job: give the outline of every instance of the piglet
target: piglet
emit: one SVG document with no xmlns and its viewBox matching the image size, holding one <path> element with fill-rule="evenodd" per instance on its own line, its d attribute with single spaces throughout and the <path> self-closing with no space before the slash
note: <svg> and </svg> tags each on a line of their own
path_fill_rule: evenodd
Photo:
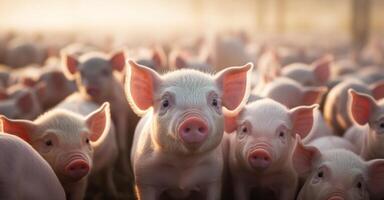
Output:
<svg viewBox="0 0 384 200">
<path fill-rule="evenodd" d="M 64 188 L 67 198 L 71 200 L 79 200 L 83 199 L 87 183 L 87 177 L 92 169 L 93 163 L 93 148 L 91 144 L 93 142 L 97 143 L 102 141 L 105 137 L 107 130 L 110 124 L 109 104 L 105 103 L 97 110 L 85 117 L 63 110 L 56 110 L 46 113 L 38 118 L 34 121 L 22 120 L 12 120 L 2 116 L 0 118 L 2 125 L 2 131 L 6 133 L 15 135 L 21 138 L 30 144 L 49 164 L 52 167 Z"/>
<path fill-rule="evenodd" d="M 346 130 L 354 124 L 348 113 L 348 90 L 353 89 L 359 93 L 363 93 L 374 96 L 376 100 L 384 97 L 384 81 L 380 81 L 374 84 L 368 85 L 358 80 L 352 79 L 348 79 L 338 84 L 330 90 L 325 101 L 324 108 L 324 117 L 327 122 L 332 126 L 337 134 L 343 135 Z"/>
<path fill-rule="evenodd" d="M 357 124 L 346 132 L 345 137 L 346 138 L 356 145 L 361 155 L 364 159 L 369 160 L 379 158 L 384 158 L 384 140 L 383 136 L 384 132 L 384 99 L 377 101 L 370 96 L 362 93 L 359 93 L 351 89 L 349 91 L 349 113 L 356 124 Z"/>
<path fill-rule="evenodd" d="M 379 159 L 373 160 L 368 162 L 364 161 L 357 155 L 352 152 L 345 149 L 336 148 L 332 149 L 310 146 L 305 146 L 299 141 L 295 150 L 295 154 L 294 158 L 295 168 L 300 175 L 306 178 L 304 185 L 301 189 L 298 196 L 297 200 L 306 200 L 310 199 L 319 200 L 362 200 L 383 199 L 382 195 L 384 190 L 384 159 Z"/>
<path fill-rule="evenodd" d="M 333 57 L 331 56 L 326 56 L 324 57 L 319 59 L 312 63 L 310 67 L 305 64 L 301 63 L 294 63 L 284 67 L 281 72 L 283 76 L 287 77 L 299 82 L 300 83 L 307 86 L 324 86 L 330 78 L 331 76 L 331 72 L 330 67 L 332 63 Z"/>
<path fill-rule="evenodd" d="M 15 200 L 24 200 L 31 199 L 36 200 L 41 199 L 50 200 L 65 200 L 65 192 L 54 172 L 47 162 L 28 144 L 19 138 L 8 134 L 0 134 L 0 199 Z"/>
<path fill-rule="evenodd" d="M 247 104 L 240 113 L 239 115 L 232 117 L 226 119 L 225 126 L 226 132 L 231 133 L 227 138 L 229 141 L 229 149 L 228 158 L 229 169 L 234 186 L 234 191 L 235 199 L 240 200 L 247 200 L 251 198 L 251 192 L 256 191 L 257 198 L 266 199 L 266 194 L 273 195 L 277 199 L 283 199 L 290 200 L 294 199 L 298 183 L 298 178 L 294 170 L 292 162 L 292 156 L 296 140 L 296 134 L 305 137 L 311 130 L 313 123 L 313 110 L 318 106 L 300 106 L 289 110 L 281 104 L 269 99 L 263 99 Z"/>
<path fill-rule="evenodd" d="M 154 200 L 162 197 L 183 198 L 191 197 L 195 193 L 200 196 L 193 199 L 220 199 L 221 193 L 221 184 L 223 168 L 223 160 L 221 143 L 224 130 L 224 117 L 234 115 L 243 105 L 249 92 L 249 73 L 253 64 L 247 64 L 241 67 L 231 67 L 219 72 L 215 76 L 198 71 L 189 69 L 179 70 L 160 75 L 152 69 L 139 65 L 133 61 L 129 61 L 130 67 L 128 71 L 126 89 L 127 97 L 136 112 L 141 115 L 145 114 L 136 128 L 131 157 L 131 161 L 136 183 L 135 184 L 136 194 L 140 200 Z"/>
</svg>

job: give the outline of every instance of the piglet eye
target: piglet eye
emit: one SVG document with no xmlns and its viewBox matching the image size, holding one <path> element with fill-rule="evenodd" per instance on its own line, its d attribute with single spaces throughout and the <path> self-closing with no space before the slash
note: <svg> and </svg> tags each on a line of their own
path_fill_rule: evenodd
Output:
<svg viewBox="0 0 384 200">
<path fill-rule="evenodd" d="M 279 132 L 279 137 L 284 137 L 285 135 L 286 134 L 282 131 Z"/>
<path fill-rule="evenodd" d="M 162 105 L 163 108 L 165 108 L 169 107 L 169 100 L 163 100 Z"/>
<path fill-rule="evenodd" d="M 90 141 L 87 137 L 86 142 L 88 145 L 90 142 Z"/>
<path fill-rule="evenodd" d="M 109 75 L 109 71 L 107 69 L 103 69 L 105 70 L 102 70 L 102 75 L 104 76 L 108 76 Z"/>
<path fill-rule="evenodd" d="M 324 173 L 325 172 L 322 171 L 318 172 L 317 177 L 319 178 L 323 178 L 324 177 Z"/>
<path fill-rule="evenodd" d="M 47 140 L 46 142 L 45 140 L 45 145 L 48 146 L 53 146 L 53 144 L 51 140 Z"/>
<path fill-rule="evenodd" d="M 381 124 L 380 122 L 380 126 L 379 124 L 380 128 L 384 129 L 384 122 L 382 122 Z"/>
<path fill-rule="evenodd" d="M 247 133 L 248 131 L 247 127 L 243 127 L 242 130 L 243 133 Z"/>
<path fill-rule="evenodd" d="M 358 189 L 362 189 L 362 183 L 360 182 L 358 182 L 357 185 L 356 185 Z"/>
<path fill-rule="evenodd" d="M 216 98 L 215 97 L 212 101 L 212 106 L 217 107 L 218 106 L 218 102 Z"/>
</svg>

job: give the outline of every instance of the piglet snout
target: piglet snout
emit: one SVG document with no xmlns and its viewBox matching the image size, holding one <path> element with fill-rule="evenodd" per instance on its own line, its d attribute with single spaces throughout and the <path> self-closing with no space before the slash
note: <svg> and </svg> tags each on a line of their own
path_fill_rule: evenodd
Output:
<svg viewBox="0 0 384 200">
<path fill-rule="evenodd" d="M 248 157 L 249 163 L 251 166 L 252 167 L 256 169 L 265 169 L 269 167 L 271 163 L 271 156 L 266 150 L 260 149 L 256 149 L 250 153 Z"/>
<path fill-rule="evenodd" d="M 194 117 L 189 117 L 184 120 L 180 125 L 178 129 L 178 133 L 180 137 L 183 141 L 184 142 L 188 144 L 197 144 L 201 143 L 207 138 L 208 134 L 208 126 L 206 122 L 200 118 L 193 116 Z"/>
<path fill-rule="evenodd" d="M 329 200 L 344 200 L 344 198 L 339 196 L 333 196 L 329 198 L 327 199 Z"/>
<path fill-rule="evenodd" d="M 72 161 L 66 166 L 65 171 L 66 175 L 70 177 L 72 179 L 76 181 L 81 179 L 82 178 L 87 175 L 90 169 L 89 164 L 83 160 L 77 159 L 73 161 Z"/>
</svg>

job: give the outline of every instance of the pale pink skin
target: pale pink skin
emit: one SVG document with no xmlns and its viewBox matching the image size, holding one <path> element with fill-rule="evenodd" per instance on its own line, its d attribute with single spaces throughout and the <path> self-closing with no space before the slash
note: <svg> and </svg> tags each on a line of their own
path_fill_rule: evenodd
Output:
<svg viewBox="0 0 384 200">
<path fill-rule="evenodd" d="M 116 128 L 116 141 L 118 142 L 119 154 L 119 163 L 121 172 L 127 175 L 130 171 L 129 158 L 133 137 L 134 130 L 138 122 L 139 118 L 131 109 L 125 96 L 123 86 L 114 75 L 114 72 L 123 72 L 125 67 L 125 54 L 122 50 L 110 56 L 94 52 L 83 55 L 79 58 L 69 55 L 62 55 L 64 69 L 68 77 L 76 81 L 79 92 L 84 99 L 92 101 L 100 105 L 102 103 L 108 101 L 111 105 L 111 109 L 112 119 Z"/>
<path fill-rule="evenodd" d="M 352 89 L 360 93 L 368 94 L 369 95 L 373 95 L 376 99 L 380 99 L 383 95 L 384 82 L 381 81 L 374 84 L 368 85 L 358 80 L 349 79 L 340 83 L 331 89 L 328 94 L 324 106 L 324 118 L 328 124 L 332 126 L 337 134 L 343 135 L 346 130 L 354 124 L 351 118 L 348 113 L 349 108 L 348 107 L 348 90 Z"/>
<path fill-rule="evenodd" d="M 108 194 L 115 198 L 116 198 L 117 194 L 117 190 L 113 178 L 114 169 L 118 156 L 118 150 L 114 125 L 115 124 L 111 123 L 108 133 L 103 140 L 97 143 L 91 143 L 94 150 L 93 161 L 93 167 L 89 179 L 90 187 L 96 186 L 107 190 Z M 77 113 L 81 115 L 86 116 L 97 109 L 98 105 L 96 103 L 86 100 L 78 93 L 74 93 L 68 97 L 62 102 L 53 109 L 63 109 L 71 111 Z M 101 192 L 105 192 L 105 190 L 101 191 L 98 188 L 97 190 Z"/>
<path fill-rule="evenodd" d="M 317 138 L 312 141 L 306 144 L 310 145 L 308 146 L 313 146 L 319 149 L 325 150 L 338 149 L 343 149 L 348 150 L 358 155 L 359 155 L 359 152 L 355 145 L 348 140 L 342 137 L 336 136 L 325 136 L 323 137 Z M 304 141 L 303 142 L 305 145 Z"/>
<path fill-rule="evenodd" d="M 10 118 L 19 119 L 27 119 L 32 120 L 34 119 L 43 112 L 42 108 L 38 99 L 37 95 L 42 93 L 43 88 L 39 88 L 35 89 L 27 88 L 23 86 L 17 88 L 16 92 L 12 92 L 8 98 L 0 102 L 0 113 Z"/>
<path fill-rule="evenodd" d="M 353 90 L 349 90 L 349 112 L 357 127 L 353 127 L 346 133 L 345 137 L 355 144 L 360 151 L 360 154 L 364 159 L 369 160 L 379 158 L 384 158 L 384 154 L 383 150 L 384 146 L 384 100 L 377 101 L 372 97 L 368 95 L 362 93 L 358 93 Z M 366 127 L 360 127 L 364 125 Z"/>
<path fill-rule="evenodd" d="M 297 82 L 287 78 L 280 77 L 265 85 L 265 86 L 260 95 L 274 100 L 286 106 L 290 109 L 298 106 L 305 105 L 320 104 L 323 96 L 327 91 L 326 87 L 303 86 Z M 331 127 L 324 121 L 322 114 L 319 110 L 316 110 L 314 114 L 314 119 L 315 121 L 312 129 L 309 135 L 304 139 L 304 143 L 307 143 L 312 140 L 320 137 L 333 135 L 333 131 Z"/>
<path fill-rule="evenodd" d="M 55 172 L 64 188 L 67 198 L 71 200 L 79 200 L 84 198 L 85 191 L 87 184 L 87 178 L 92 168 L 93 149 L 91 142 L 98 142 L 104 139 L 110 123 L 109 110 L 109 104 L 105 103 L 102 107 L 85 117 L 65 110 L 56 110 L 46 113 L 38 118 L 34 121 L 22 120 L 12 120 L 3 116 L 1 117 L 2 127 L 2 132 L 18 136 L 30 144 L 49 164 Z"/>
<path fill-rule="evenodd" d="M 323 58 L 321 58 L 312 63 L 309 67 L 308 65 L 301 63 L 294 63 L 284 67 L 281 72 L 282 76 L 284 76 L 296 81 L 302 84 L 302 85 L 311 86 L 324 86 L 330 78 L 331 77 L 331 73 L 330 66 L 333 58 L 329 56 Z"/>
<path fill-rule="evenodd" d="M 384 188 L 383 180 L 384 160 L 382 159 L 378 159 L 370 161 L 364 161 L 356 154 L 348 150 L 341 148 L 329 148 L 325 146 L 321 146 L 317 148 L 313 146 L 305 146 L 299 141 L 295 150 L 294 162 L 296 171 L 301 177 L 305 177 L 306 181 L 300 191 L 297 200 L 304 200 L 310 199 L 319 200 L 360 200 L 379 199 L 383 197 L 380 193 Z"/>
<path fill-rule="evenodd" d="M 227 120 L 225 124 L 226 128 L 226 132 L 231 133 L 227 139 L 229 140 L 229 151 L 228 156 L 229 170 L 232 177 L 234 190 L 235 199 L 240 200 L 246 200 L 250 199 L 251 191 L 255 189 L 263 192 L 272 191 L 277 199 L 286 200 L 290 200 L 294 199 L 298 184 L 298 178 L 293 167 L 292 160 L 292 156 L 296 140 L 296 133 L 304 137 L 310 132 L 313 124 L 313 111 L 316 106 L 302 106 L 289 110 L 284 106 L 272 100 L 264 99 L 247 104 L 243 109 L 239 115 Z M 267 198 L 262 196 L 261 198 Z"/>
<path fill-rule="evenodd" d="M 54 172 L 47 162 L 28 144 L 19 138 L 18 137 L 6 134 L 0 134 L 0 183 L 2 186 L 0 190 L 0 199 L 8 199 L 12 200 L 21 199 L 40 199 L 65 200 L 65 192 Z"/>
<path fill-rule="evenodd" d="M 223 159 L 221 142 L 224 130 L 224 117 L 235 114 L 243 105 L 249 92 L 249 73 L 253 64 L 248 64 L 242 67 L 232 67 L 222 71 L 214 76 L 194 70 L 186 69 L 171 72 L 161 76 L 156 72 L 148 68 L 129 61 L 130 65 L 126 83 L 127 97 L 137 113 L 145 115 L 136 128 L 134 142 L 131 157 L 131 161 L 136 183 L 135 188 L 138 199 L 143 200 L 159 199 L 161 195 L 167 195 L 178 198 L 184 198 L 189 197 L 192 191 L 196 191 L 206 199 L 220 199 L 223 167 Z"/>
</svg>

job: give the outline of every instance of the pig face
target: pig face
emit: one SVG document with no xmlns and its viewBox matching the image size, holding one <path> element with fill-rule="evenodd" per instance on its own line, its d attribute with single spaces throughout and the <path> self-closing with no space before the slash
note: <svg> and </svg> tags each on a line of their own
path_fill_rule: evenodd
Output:
<svg viewBox="0 0 384 200">
<path fill-rule="evenodd" d="M 125 57 L 124 52 L 118 52 L 108 58 L 104 55 L 92 53 L 86 54 L 82 56 L 78 59 L 71 55 L 67 55 L 63 54 L 62 57 L 63 64 L 67 77 L 71 79 L 75 79 L 78 87 L 79 91 L 87 97 L 95 100 L 99 100 L 106 99 L 109 95 L 115 79 L 113 72 L 115 70 L 121 72 L 124 70 L 125 64 Z"/>
<path fill-rule="evenodd" d="M 242 67 L 235 67 L 229 68 L 220 72 L 214 76 L 190 69 L 184 69 L 168 73 L 161 76 L 155 71 L 148 68 L 129 61 L 130 65 L 129 75 L 127 76 L 126 87 L 127 96 L 130 103 L 134 110 L 138 114 L 144 114 L 149 108 L 153 108 L 152 119 L 152 136 L 156 143 L 162 148 L 182 153 L 201 153 L 215 148 L 221 141 L 223 133 L 224 121 L 224 116 L 230 115 L 237 111 L 244 102 L 249 91 L 248 74 L 253 64 L 248 64 Z"/>
<path fill-rule="evenodd" d="M 298 199 L 301 200 L 309 199 L 322 200 L 342 200 L 346 199 L 351 200 L 368 200 L 371 194 L 376 194 L 383 189 L 383 179 L 384 160 L 381 159 L 365 162 L 357 155 L 350 151 L 342 149 L 319 151 L 315 147 L 309 146 L 304 146 L 300 141 L 296 148 L 294 157 L 298 173 L 307 177 L 305 183 L 300 192 Z"/>
<path fill-rule="evenodd" d="M 313 110 L 318 106 L 302 106 L 289 110 L 284 106 L 274 101 L 267 99 L 263 99 L 247 104 L 241 112 L 239 116 L 228 118 L 225 123 L 226 127 L 226 132 L 231 132 L 236 131 L 236 141 L 235 146 L 236 152 L 236 156 L 241 163 L 247 168 L 254 171 L 259 172 L 267 170 L 281 169 L 281 165 L 285 164 L 291 157 L 291 153 L 295 144 L 295 135 L 298 134 L 304 137 L 310 132 L 313 124 Z"/>
<path fill-rule="evenodd" d="M 283 68 L 282 73 L 282 75 L 290 78 L 304 85 L 309 86 L 318 86 L 325 85 L 330 77 L 330 66 L 333 59 L 331 56 L 327 56 L 316 61 L 309 66 L 299 63 L 295 63 L 287 66 Z"/>
<path fill-rule="evenodd" d="M 104 131 L 108 129 L 110 121 L 109 112 L 109 104 L 105 103 L 100 109 L 95 111 L 85 118 L 63 110 L 53 110 L 41 116 L 33 122 L 25 120 L 12 120 L 1 116 L 2 126 L 2 131 L 10 134 L 17 135 L 32 145 L 51 166 L 61 181 L 77 181 L 88 175 L 92 165 L 92 161 L 93 149 L 91 145 L 92 142 L 97 142 L 105 137 Z"/>
</svg>

